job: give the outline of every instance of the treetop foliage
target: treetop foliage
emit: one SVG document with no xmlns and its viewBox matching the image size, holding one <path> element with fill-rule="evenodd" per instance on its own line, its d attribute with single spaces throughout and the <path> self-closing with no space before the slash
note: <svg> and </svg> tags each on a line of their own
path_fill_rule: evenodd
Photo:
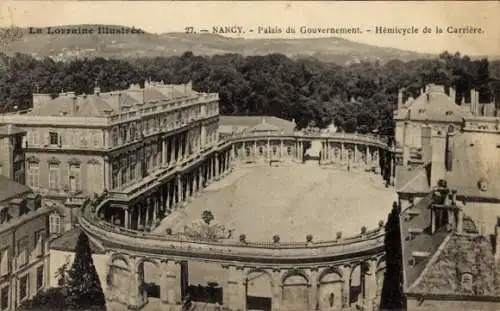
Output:
<svg viewBox="0 0 500 311">
<path fill-rule="evenodd" d="M 147 80 L 162 81 L 175 84 L 192 81 L 194 89 L 201 92 L 217 92 L 220 96 L 220 114 L 243 115 L 270 115 L 296 121 L 299 128 L 306 127 L 312 120 L 320 128 L 334 122 L 338 128 L 347 132 L 357 131 L 363 133 L 375 131 L 383 135 L 393 135 L 392 112 L 397 102 L 397 95 L 400 88 L 405 88 L 405 97 L 416 97 L 426 84 L 433 83 L 456 87 L 458 100 L 464 96 L 468 98 L 470 89 L 475 88 L 480 91 L 480 101 L 487 101 L 499 93 L 500 61 L 489 63 L 487 59 L 475 60 L 459 54 L 442 53 L 439 58 L 404 62 L 395 60 L 382 64 L 375 62 L 364 62 L 343 66 L 322 62 L 312 58 L 293 60 L 281 54 L 270 54 L 263 56 L 244 56 L 237 54 L 216 55 L 211 57 L 197 56 L 190 52 L 186 52 L 180 56 L 121 60 L 97 58 L 76 60 L 68 62 L 56 62 L 49 58 L 38 60 L 26 55 L 18 54 L 12 57 L 0 54 L 0 102 L 3 106 L 3 112 L 14 107 L 23 108 L 30 107 L 33 92 L 56 94 L 64 90 L 90 94 L 97 82 L 102 92 L 128 88 L 129 84 L 141 84 Z"/>
</svg>

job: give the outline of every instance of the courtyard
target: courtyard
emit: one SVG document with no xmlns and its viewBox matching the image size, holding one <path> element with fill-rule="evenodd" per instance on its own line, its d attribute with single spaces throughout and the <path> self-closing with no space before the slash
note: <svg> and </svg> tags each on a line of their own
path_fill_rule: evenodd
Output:
<svg viewBox="0 0 500 311">
<path fill-rule="evenodd" d="M 362 226 L 372 229 L 377 227 L 379 220 L 385 221 L 397 196 L 393 189 L 384 187 L 381 176 L 364 172 L 348 172 L 345 168 L 321 167 L 315 163 L 301 165 L 274 167 L 241 167 L 235 170 L 229 175 L 207 187 L 202 195 L 196 198 L 184 208 L 169 215 L 155 231 L 163 231 L 167 228 L 171 228 L 173 232 L 182 232 L 185 226 L 200 218 L 203 211 L 208 210 L 213 213 L 215 222 L 233 231 L 231 237 L 236 240 L 240 234 L 245 234 L 247 241 L 272 241 L 272 237 L 277 234 L 282 242 L 305 241 L 307 235 L 312 234 L 315 241 L 335 239 L 337 231 L 341 231 L 344 236 L 351 236 L 359 233 Z"/>
</svg>

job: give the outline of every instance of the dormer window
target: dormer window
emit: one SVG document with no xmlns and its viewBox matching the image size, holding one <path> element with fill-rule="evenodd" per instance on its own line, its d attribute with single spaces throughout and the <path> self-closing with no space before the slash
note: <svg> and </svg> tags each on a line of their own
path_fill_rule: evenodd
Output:
<svg viewBox="0 0 500 311">
<path fill-rule="evenodd" d="M 472 292 L 473 290 L 473 278 L 472 274 L 468 273 L 463 273 L 461 277 L 461 286 L 462 290 L 469 292 Z"/>
<path fill-rule="evenodd" d="M 445 114 L 446 116 L 450 116 L 454 113 L 451 111 L 446 111 Z"/>
<path fill-rule="evenodd" d="M 488 189 L 488 184 L 486 180 L 485 179 L 481 179 L 478 183 L 479 189 L 482 191 L 487 191 Z"/>
</svg>

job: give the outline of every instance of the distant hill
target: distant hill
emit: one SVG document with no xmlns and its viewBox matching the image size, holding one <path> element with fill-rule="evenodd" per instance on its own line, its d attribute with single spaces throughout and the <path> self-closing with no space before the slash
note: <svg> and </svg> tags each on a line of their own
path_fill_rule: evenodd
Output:
<svg viewBox="0 0 500 311">
<path fill-rule="evenodd" d="M 435 55 L 419 53 L 392 48 L 380 47 L 359 43 L 336 37 L 308 39 L 254 39 L 232 38 L 211 34 L 197 34 L 175 33 L 153 34 L 142 31 L 138 34 L 96 34 L 99 30 L 108 32 L 122 31 L 128 27 L 112 25 L 73 25 L 52 27 L 49 34 L 47 28 L 40 28 L 41 33 L 35 35 L 36 29 L 17 29 L 17 36 L 8 35 L 8 29 L 2 31 L 2 38 L 4 50 L 7 54 L 20 53 L 27 53 L 38 58 L 50 56 L 58 60 L 66 60 L 85 57 L 91 58 L 95 57 L 116 58 L 168 56 L 179 55 L 186 51 L 191 51 L 196 55 L 208 55 L 232 53 L 238 53 L 246 56 L 255 55 L 263 55 L 271 53 L 280 53 L 292 58 L 305 57 L 313 57 L 323 61 L 344 64 L 366 60 L 371 61 L 379 60 L 383 62 L 393 59 L 405 61 L 417 59 L 435 57 Z M 82 32 L 92 28 L 92 34 L 53 34 L 57 32 Z M 10 38 L 17 37 L 16 41 Z"/>
</svg>

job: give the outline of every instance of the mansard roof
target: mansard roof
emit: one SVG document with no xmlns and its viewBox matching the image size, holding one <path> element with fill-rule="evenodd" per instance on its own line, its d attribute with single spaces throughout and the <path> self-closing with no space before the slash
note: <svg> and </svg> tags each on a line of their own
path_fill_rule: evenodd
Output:
<svg viewBox="0 0 500 311">
<path fill-rule="evenodd" d="M 426 92 L 422 94 L 402 108 L 398 109 L 394 114 L 394 119 L 397 120 L 422 121 L 447 122 L 461 122 L 463 118 L 472 116 L 472 113 L 463 107 L 456 104 L 453 99 L 444 92 L 444 87 L 431 84 Z"/>
</svg>

